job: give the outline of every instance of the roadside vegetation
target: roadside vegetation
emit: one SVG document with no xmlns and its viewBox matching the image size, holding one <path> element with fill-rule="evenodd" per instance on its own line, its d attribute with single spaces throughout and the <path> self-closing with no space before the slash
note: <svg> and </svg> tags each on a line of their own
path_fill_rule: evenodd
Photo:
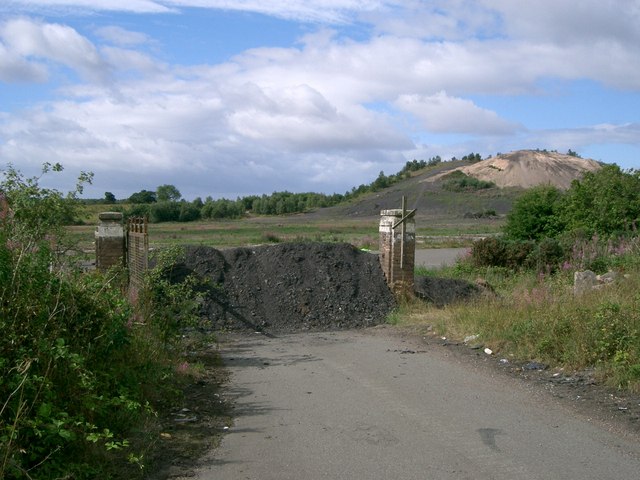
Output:
<svg viewBox="0 0 640 480">
<path fill-rule="evenodd" d="M 136 306 L 128 301 L 125 271 L 116 269 L 105 274 L 80 272 L 68 263 L 65 253 L 70 246 L 64 224 L 78 215 L 78 196 L 92 175 L 81 174 L 76 190 L 67 195 L 40 186 L 39 178 L 26 178 L 9 166 L 0 183 L 0 361 L 0 479 L 46 479 L 141 478 L 144 472 L 152 449 L 158 438 L 155 431 L 157 409 L 179 399 L 180 384 L 191 372 L 182 358 L 179 335 L 182 328 L 193 321 L 194 291 L 186 284 L 173 285 L 164 280 L 166 265 L 172 265 L 171 258 L 161 258 L 149 278 L 148 286 L 141 289 Z M 54 174 L 63 170 L 59 165 L 45 165 L 43 174 Z"/>
<path fill-rule="evenodd" d="M 636 225 L 640 217 L 640 171 L 621 171 L 617 166 L 604 166 L 599 171 L 585 174 L 582 180 L 574 182 L 568 191 L 562 192 L 551 187 L 540 187 L 529 190 L 517 201 L 503 228 L 503 235 L 475 242 L 468 256 L 452 267 L 438 271 L 418 271 L 422 275 L 450 276 L 475 281 L 480 277 L 496 289 L 496 295 L 486 295 L 471 303 L 454 305 L 442 309 L 428 308 L 419 302 L 405 305 L 399 317 L 406 324 L 431 324 L 439 334 L 461 339 L 476 335 L 478 339 L 502 357 L 534 360 L 565 369 L 594 369 L 601 380 L 615 387 L 640 392 L 640 240 Z M 613 270 L 618 275 L 613 283 L 582 294 L 573 294 L 574 272 L 588 269 L 600 275 Z"/>
</svg>

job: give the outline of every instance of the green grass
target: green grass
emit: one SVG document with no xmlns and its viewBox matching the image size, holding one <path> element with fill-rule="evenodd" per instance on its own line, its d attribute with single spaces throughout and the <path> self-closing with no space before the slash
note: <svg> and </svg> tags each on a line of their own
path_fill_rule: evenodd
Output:
<svg viewBox="0 0 640 480">
<path fill-rule="evenodd" d="M 571 274 L 562 272 L 548 277 L 525 272 L 514 274 L 498 269 L 464 272 L 459 265 L 437 273 L 442 276 L 465 276 L 471 279 L 480 274 L 496 289 L 498 296 L 481 298 L 474 302 L 437 309 L 418 301 L 403 305 L 395 321 L 402 325 L 422 328 L 429 324 L 438 334 L 462 340 L 469 335 L 479 335 L 482 342 L 499 355 L 524 360 L 537 360 L 559 368 L 574 369 L 596 368 L 599 378 L 614 387 L 640 391 L 640 268 L 634 267 L 628 271 L 631 275 L 617 284 L 577 297 L 573 295 Z"/>
<path fill-rule="evenodd" d="M 346 242 L 362 248 L 378 249 L 378 217 L 358 218 L 347 218 L 339 216 L 332 218 L 300 214 L 281 216 L 254 216 L 237 220 L 204 220 L 192 222 L 168 222 L 149 225 L 150 246 L 154 248 L 173 245 L 195 244 L 223 248 L 278 242 L 301 241 Z M 420 217 L 417 221 L 417 248 L 469 246 L 476 236 L 498 233 L 502 220 L 450 218 L 424 219 Z M 88 205 L 83 219 L 84 224 L 67 228 L 80 249 L 90 253 L 93 249 L 95 227 L 99 224 L 98 213 L 109 210 L 112 205 Z"/>
</svg>

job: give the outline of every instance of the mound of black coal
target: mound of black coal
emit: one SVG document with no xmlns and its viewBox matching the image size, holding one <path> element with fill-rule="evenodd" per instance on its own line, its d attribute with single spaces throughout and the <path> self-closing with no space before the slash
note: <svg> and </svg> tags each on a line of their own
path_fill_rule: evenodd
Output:
<svg viewBox="0 0 640 480">
<path fill-rule="evenodd" d="M 415 285 L 414 289 L 416 296 L 439 307 L 458 302 L 469 300 L 482 294 L 482 289 L 472 283 L 459 279 L 428 277 L 415 277 Z"/>
<path fill-rule="evenodd" d="M 396 302 L 387 285 L 376 255 L 363 252 L 348 244 L 338 243 L 285 243 L 281 244 L 223 250 L 200 246 L 186 247 L 184 261 L 174 267 L 174 271 L 180 278 L 192 273 L 207 283 L 203 313 L 216 329 L 231 329 L 246 328 L 269 332 L 291 332 L 309 330 L 325 330 L 357 328 L 383 323 Z"/>
</svg>

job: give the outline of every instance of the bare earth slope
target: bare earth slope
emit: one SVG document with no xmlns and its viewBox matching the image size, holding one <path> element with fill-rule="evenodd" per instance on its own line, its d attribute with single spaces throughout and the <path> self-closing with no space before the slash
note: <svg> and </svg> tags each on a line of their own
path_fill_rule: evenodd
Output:
<svg viewBox="0 0 640 480">
<path fill-rule="evenodd" d="M 492 210 L 501 216 L 509 212 L 515 199 L 524 189 L 541 184 L 551 184 L 563 189 L 568 188 L 573 180 L 581 178 L 586 171 L 594 171 L 600 168 L 600 164 L 596 161 L 557 153 L 528 150 L 522 150 L 500 155 L 474 164 L 461 161 L 445 162 L 415 173 L 410 177 L 382 190 L 363 195 L 347 203 L 327 208 L 322 208 L 300 217 L 301 219 L 342 218 L 377 219 L 381 209 L 400 208 L 402 196 L 407 197 L 408 207 L 417 209 L 417 218 L 459 218 L 469 213 Z M 472 177 L 495 183 L 499 188 L 486 189 L 475 191 L 452 192 L 442 188 L 443 177 L 457 170 L 461 171 Z"/>
<path fill-rule="evenodd" d="M 530 150 L 520 150 L 501 155 L 467 166 L 456 168 L 467 175 L 481 180 L 494 182 L 498 187 L 517 187 L 528 188 L 538 185 L 553 185 L 562 189 L 568 189 L 572 181 L 581 177 L 585 172 L 599 170 L 600 164 L 592 159 L 585 159 L 563 154 Z"/>
</svg>

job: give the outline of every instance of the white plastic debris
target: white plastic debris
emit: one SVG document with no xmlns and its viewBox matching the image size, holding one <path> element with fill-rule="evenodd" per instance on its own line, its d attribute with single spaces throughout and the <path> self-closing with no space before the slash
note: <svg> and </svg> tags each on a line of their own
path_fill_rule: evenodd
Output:
<svg viewBox="0 0 640 480">
<path fill-rule="evenodd" d="M 472 335 L 465 337 L 464 342 L 465 344 L 475 340 L 479 338 L 479 335 L 475 334 L 476 335 Z"/>
<path fill-rule="evenodd" d="M 488 355 L 492 355 L 493 353 L 492 349 L 486 348 L 484 349 L 484 353 Z"/>
</svg>

